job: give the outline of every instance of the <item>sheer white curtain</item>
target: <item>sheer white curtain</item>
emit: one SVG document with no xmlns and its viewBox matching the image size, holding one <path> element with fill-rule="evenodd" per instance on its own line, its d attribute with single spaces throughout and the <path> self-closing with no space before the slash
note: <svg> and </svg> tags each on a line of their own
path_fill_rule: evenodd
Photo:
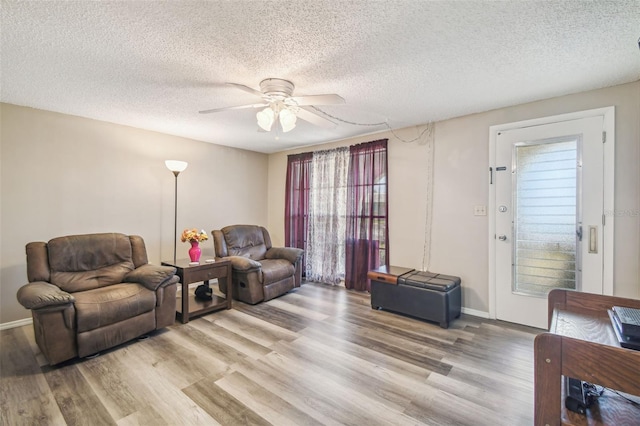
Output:
<svg viewBox="0 0 640 426">
<path fill-rule="evenodd" d="M 347 183 L 350 153 L 348 146 L 331 150 L 314 152 L 311 167 L 309 201 L 309 220 L 307 240 L 306 265 L 306 276 L 307 280 L 332 284 L 338 284 L 344 278 L 345 270 L 345 250 Z"/>
</svg>

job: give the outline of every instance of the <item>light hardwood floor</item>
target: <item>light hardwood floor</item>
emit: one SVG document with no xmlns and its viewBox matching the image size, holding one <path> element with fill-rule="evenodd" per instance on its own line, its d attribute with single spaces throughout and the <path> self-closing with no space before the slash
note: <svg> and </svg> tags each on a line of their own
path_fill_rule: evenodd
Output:
<svg viewBox="0 0 640 426">
<path fill-rule="evenodd" d="M 70 361 L 55 368 L 47 366 L 35 344 L 31 325 L 0 332 L 0 420 L 2 425 L 217 425 L 472 425 L 529 425 L 533 423 L 533 339 L 540 330 L 464 315 L 444 331 L 438 325 L 370 308 L 370 295 L 318 284 L 304 284 L 301 288 L 275 300 L 253 306 L 234 301 L 234 308 L 200 317 L 185 325 L 178 323 L 143 340 L 134 341 L 90 359 Z"/>
</svg>

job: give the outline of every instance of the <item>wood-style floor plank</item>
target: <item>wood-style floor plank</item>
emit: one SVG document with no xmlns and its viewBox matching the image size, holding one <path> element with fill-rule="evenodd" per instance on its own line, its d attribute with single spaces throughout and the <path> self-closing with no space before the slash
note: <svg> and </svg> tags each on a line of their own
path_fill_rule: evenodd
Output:
<svg viewBox="0 0 640 426">
<path fill-rule="evenodd" d="M 321 407 L 321 411 L 342 424 L 353 425 L 371 424 L 416 425 L 415 420 L 410 418 L 399 412 L 379 403 L 367 393 L 361 392 L 350 386 L 346 380 L 337 381 L 328 379 L 326 375 L 315 371 L 299 360 L 287 357 L 277 352 L 273 352 L 263 359 L 261 368 L 264 373 L 286 385 L 290 389 L 288 393 L 290 397 L 299 404 L 306 400 L 312 400 L 314 405 Z M 247 370 L 243 370 L 243 374 L 247 374 Z"/>
<path fill-rule="evenodd" d="M 291 424 L 300 425 L 322 425 L 322 423 L 315 419 L 286 400 L 260 386 L 240 373 L 235 372 L 226 376 L 222 379 L 216 382 L 218 386 L 243 403 L 243 405 L 251 409 L 272 424 L 277 425 Z"/>
<path fill-rule="evenodd" d="M 247 305 L 238 303 L 237 309 L 220 311 L 217 316 L 211 319 L 214 323 L 250 340 L 263 346 L 268 347 L 281 340 L 294 340 L 298 335 L 293 332 L 241 311 L 241 309 L 247 309 Z"/>
<path fill-rule="evenodd" d="M 64 424 L 65 421 L 52 393 L 39 367 L 24 330 L 26 326 L 2 331 L 0 343 L 0 423 L 4 425 L 33 425 Z"/>
<path fill-rule="evenodd" d="M 312 309 L 307 309 L 303 307 L 290 303 L 283 301 L 279 298 L 277 298 L 270 301 L 269 305 L 278 309 L 289 312 L 293 314 L 313 320 L 317 321 L 321 321 L 327 319 L 330 315 L 323 314 L 316 311 Z"/>
<path fill-rule="evenodd" d="M 140 406 L 145 406 L 149 404 L 147 387 L 144 381 L 133 380 L 127 367 L 116 353 L 110 351 L 109 356 L 103 355 L 77 364 L 78 368 L 111 416 L 116 421 L 137 411 Z"/>
<path fill-rule="evenodd" d="M 279 308 L 275 305 L 268 304 L 260 304 L 252 306 L 250 305 L 240 304 L 235 308 L 242 312 L 269 323 L 294 332 L 298 332 L 303 329 L 312 324 L 314 320 L 308 318 L 304 316 L 294 313 L 289 310 L 284 310 Z"/>
<path fill-rule="evenodd" d="M 324 376 L 324 378 L 337 383 L 347 382 L 351 389 L 367 395 L 388 408 L 401 412 L 415 396 L 425 385 L 419 381 L 409 380 L 404 376 L 360 358 L 353 357 L 331 347 L 307 338 L 302 338 L 292 342 L 281 342 L 274 348 L 276 352 L 289 358 L 301 361 L 308 369 Z M 318 357 L 317 353 L 324 353 L 324 357 Z"/>
<path fill-rule="evenodd" d="M 335 406 L 330 403 L 328 405 L 324 398 L 319 398 L 311 391 L 307 390 L 304 386 L 304 378 L 297 378 L 287 374 L 282 374 L 270 367 L 261 360 L 250 363 L 248 362 L 240 362 L 234 366 L 237 371 L 258 385 L 292 404 L 296 409 L 304 412 L 308 415 L 326 425 L 339 425 L 345 423 L 333 418 L 340 412 L 336 413 Z M 313 391 L 313 383 L 308 384 Z"/>
<path fill-rule="evenodd" d="M 166 375 L 166 369 L 158 370 L 159 365 L 147 362 L 145 355 L 148 351 L 144 347 L 148 339 L 138 344 L 133 344 L 128 346 L 126 351 L 118 351 L 117 355 L 121 363 L 126 366 L 126 373 L 131 381 L 137 381 L 144 384 L 144 394 L 137 397 L 140 405 L 137 411 L 118 420 L 118 424 L 135 424 L 146 420 L 148 415 L 151 420 L 160 424 L 174 425 L 179 424 L 205 424 L 212 421 L 211 417 L 200 407 L 182 392 L 182 388 L 174 382 L 174 375 Z M 218 372 L 205 376 L 211 380 L 216 380 L 224 375 Z"/>
<path fill-rule="evenodd" d="M 35 343 L 32 326 L 0 331 L 0 425 L 272 425 L 525 425 L 533 422 L 533 339 L 540 330 L 464 315 L 444 330 L 437 324 L 371 308 L 369 294 L 331 286 L 307 283 L 282 297 L 253 306 L 234 301 L 234 308 L 192 319 L 187 325 L 179 323 L 102 353 L 98 358 L 74 360 L 49 368 Z"/>
<path fill-rule="evenodd" d="M 85 424 L 100 425 L 112 425 L 116 423 L 102 403 L 78 368 L 76 363 L 68 363 L 70 364 L 57 368 L 53 368 L 47 367 L 43 368 L 44 376 L 67 424 L 80 426 Z"/>
<path fill-rule="evenodd" d="M 369 360 L 379 366 L 383 366 L 395 372 L 411 378 L 412 380 L 422 381 L 426 380 L 431 371 L 424 366 L 416 365 L 389 355 L 344 339 L 340 336 L 336 336 L 312 327 L 302 332 L 304 335 L 316 340 L 324 342 L 339 350 L 351 355 L 357 358 Z"/>
<path fill-rule="evenodd" d="M 348 334 L 348 340 L 353 343 L 373 350 L 418 366 L 427 368 L 431 371 L 436 371 L 445 374 L 450 370 L 451 366 L 435 358 L 423 353 L 413 351 L 405 346 L 397 346 L 396 342 L 390 343 L 391 336 L 386 336 L 368 328 L 360 327 L 354 324 L 343 322 L 341 325 L 337 319 L 335 322 L 324 322 L 313 325 L 328 333 L 339 332 L 337 333 Z M 345 330 L 341 331 L 336 330 L 340 328 Z M 429 352 L 425 347 L 424 351 Z M 409 341 L 406 345 L 409 346 Z"/>
<path fill-rule="evenodd" d="M 269 425 L 271 424 L 223 389 L 219 387 L 215 381 L 205 379 L 188 387 L 183 390 L 185 394 L 199 406 L 203 408 L 215 421 L 217 424 L 226 425 Z"/>
<path fill-rule="evenodd" d="M 214 339 L 214 340 L 234 349 L 245 356 L 256 359 L 269 353 L 271 349 L 223 327 L 213 322 L 211 316 L 207 316 L 189 321 L 189 326 L 201 331 Z"/>
<path fill-rule="evenodd" d="M 513 395 L 506 396 L 495 392 L 489 386 L 475 386 L 463 381 L 434 373 L 427 379 L 427 385 L 437 389 L 445 394 L 451 395 L 458 399 L 462 399 L 478 406 L 484 407 L 494 413 L 499 413 L 501 419 L 504 424 L 515 425 L 519 425 L 532 424 L 533 418 L 531 414 L 527 409 L 533 402 L 533 398 L 530 394 L 526 400 L 515 400 Z M 511 398 L 512 404 L 505 406 L 505 398 Z"/>
<path fill-rule="evenodd" d="M 319 298 L 315 298 L 302 290 L 309 285 L 305 285 L 287 294 L 286 303 L 296 307 L 316 312 L 327 317 L 334 317 L 339 315 L 345 311 L 346 305 L 328 301 Z M 277 300 L 282 300 L 282 298 L 278 298 Z"/>
</svg>

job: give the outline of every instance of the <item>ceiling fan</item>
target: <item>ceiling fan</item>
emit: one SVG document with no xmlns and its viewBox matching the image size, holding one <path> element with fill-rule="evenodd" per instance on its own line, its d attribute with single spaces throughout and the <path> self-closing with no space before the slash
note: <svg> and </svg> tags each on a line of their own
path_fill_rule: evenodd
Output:
<svg viewBox="0 0 640 426">
<path fill-rule="evenodd" d="M 268 78 L 260 81 L 260 91 L 254 89 L 245 85 L 234 83 L 225 83 L 262 98 L 262 103 L 252 104 L 199 111 L 200 114 L 214 113 L 224 111 L 251 108 L 264 108 L 256 113 L 258 126 L 265 131 L 270 131 L 277 118 L 284 133 L 288 132 L 294 128 L 298 117 L 312 124 L 327 128 L 334 128 L 337 124 L 305 107 L 316 105 L 344 104 L 345 100 L 337 94 L 331 94 L 300 96 L 293 96 L 294 84 L 287 80 L 275 78 Z"/>
</svg>

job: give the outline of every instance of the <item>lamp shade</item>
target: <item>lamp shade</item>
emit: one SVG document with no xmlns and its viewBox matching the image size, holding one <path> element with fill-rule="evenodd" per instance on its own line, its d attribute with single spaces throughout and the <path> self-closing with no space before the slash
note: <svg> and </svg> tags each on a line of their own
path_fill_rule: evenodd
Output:
<svg viewBox="0 0 640 426">
<path fill-rule="evenodd" d="M 258 112 L 256 116 L 259 127 L 266 131 L 270 131 L 273 124 L 275 120 L 275 115 L 273 109 L 270 107 L 268 107 L 263 110 Z"/>
<path fill-rule="evenodd" d="M 282 129 L 284 133 L 285 133 L 295 128 L 297 117 L 291 110 L 286 108 L 281 110 L 279 114 L 279 118 Z"/>
<path fill-rule="evenodd" d="M 183 171 L 187 168 L 188 164 L 188 163 L 184 161 L 174 160 L 166 160 L 165 163 L 166 166 L 170 171 L 179 173 Z"/>
</svg>

